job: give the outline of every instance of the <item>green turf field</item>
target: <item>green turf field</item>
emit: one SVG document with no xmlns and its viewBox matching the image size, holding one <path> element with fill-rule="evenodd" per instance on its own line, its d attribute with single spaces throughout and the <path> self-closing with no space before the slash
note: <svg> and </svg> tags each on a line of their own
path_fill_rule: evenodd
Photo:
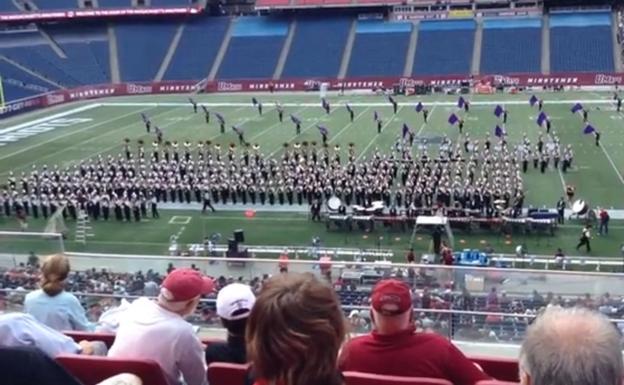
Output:
<svg viewBox="0 0 624 385">
<path fill-rule="evenodd" d="M 438 138 L 444 135 L 457 140 L 459 131 L 447 123 L 448 114 L 458 111 L 455 106 L 456 96 L 439 96 L 397 98 L 400 104 L 398 113 L 393 117 L 391 105 L 382 96 L 329 96 L 333 112 L 327 116 L 321 108 L 318 94 L 255 94 L 264 103 L 264 115 L 260 116 L 251 104 L 252 95 L 197 95 L 194 99 L 226 117 L 228 131 L 221 135 L 215 118 L 207 126 L 202 112 L 194 115 L 185 95 L 123 97 L 71 104 L 23 115 L 0 122 L 0 135 L 15 134 L 15 140 L 0 147 L 0 180 L 4 183 L 9 171 L 20 173 L 43 165 L 64 167 L 97 155 L 116 154 L 122 152 L 124 137 L 134 143 L 141 138 L 149 145 L 153 138 L 146 133 L 139 114 L 144 113 L 165 132 L 165 140 L 190 141 L 208 140 L 226 146 L 239 140 L 229 127 L 235 123 L 243 128 L 247 142 L 257 143 L 264 155 L 281 156 L 284 143 L 321 141 L 316 123 L 328 126 L 330 146 L 340 145 L 345 155 L 348 144 L 353 142 L 359 160 L 369 157 L 376 149 L 388 153 L 399 135 L 405 121 L 420 138 Z M 543 174 L 531 168 L 523 177 L 527 194 L 526 205 L 554 207 L 566 184 L 576 185 L 577 195 L 595 206 L 624 209 L 623 179 L 620 170 L 624 170 L 624 137 L 621 133 L 624 114 L 618 114 L 611 102 L 611 93 L 570 92 L 543 94 L 544 106 L 563 145 L 572 144 L 575 154 L 575 168 L 564 175 L 552 169 Z M 73 243 L 70 234 L 67 249 L 135 253 L 166 253 L 169 236 L 178 232 L 180 226 L 168 223 L 171 215 L 192 217 L 179 237 L 183 243 L 201 242 L 203 236 L 217 232 L 227 236 L 234 228 L 244 228 L 250 244 L 309 244 L 313 236 L 319 236 L 327 246 L 392 248 L 402 256 L 411 234 L 390 232 L 380 228 L 371 234 L 327 232 L 323 224 L 311 224 L 303 214 L 259 212 L 254 219 L 246 219 L 242 212 L 220 212 L 214 215 L 201 216 L 196 212 L 167 212 L 158 220 L 139 223 L 93 223 L 95 235 L 85 246 Z M 536 126 L 537 109 L 529 107 L 528 95 L 471 95 L 471 112 L 465 116 L 465 132 L 482 142 L 498 122 L 492 111 L 496 104 L 504 105 L 509 112 L 507 131 L 510 143 L 519 142 L 525 133 L 533 144 L 544 130 Z M 580 228 L 573 224 L 560 229 L 556 237 L 515 237 L 510 240 L 494 236 L 456 234 L 456 240 L 464 240 L 463 247 L 479 247 L 485 239 L 498 251 L 511 252 L 516 243 L 525 242 L 533 253 L 550 254 L 561 245 L 571 256 Z M 610 237 L 594 239 L 592 255 L 619 256 L 620 243 L 624 240 L 624 226 L 618 229 L 618 222 L 613 220 Z M 602 134 L 602 146 L 595 146 L 593 135 L 582 135 L 583 123 L 581 117 L 570 112 L 571 105 L 578 100 L 590 108 L 590 121 Z M 425 124 L 413 108 L 421 100 L 430 110 L 429 124 Z M 288 116 L 292 112 L 303 120 L 301 135 L 297 136 Z M 274 101 L 280 101 L 285 109 L 285 123 L 279 124 L 274 106 Z M 383 134 L 377 134 L 373 116 L 375 110 L 384 118 Z M 16 220 L 0 217 L 0 229 L 17 229 Z M 348 101 L 355 109 L 355 121 L 351 124 L 344 105 Z M 50 130 L 34 135 L 31 127 L 41 123 Z M 425 236 L 415 246 L 422 251 L 430 246 Z M 44 223 L 31 221 L 30 230 L 43 229 Z"/>
</svg>

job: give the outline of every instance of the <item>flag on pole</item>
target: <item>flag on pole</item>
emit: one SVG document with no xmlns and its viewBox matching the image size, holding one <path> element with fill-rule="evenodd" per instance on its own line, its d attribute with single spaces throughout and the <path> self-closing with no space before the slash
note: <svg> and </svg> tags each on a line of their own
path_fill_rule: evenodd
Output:
<svg viewBox="0 0 624 385">
<path fill-rule="evenodd" d="M 188 99 L 191 104 L 196 105 L 196 103 L 194 99 L 189 97 Z"/>
<path fill-rule="evenodd" d="M 501 105 L 497 105 L 494 110 L 494 114 L 498 119 L 503 114 L 504 110 Z"/>
<path fill-rule="evenodd" d="M 374 114 L 374 121 L 379 121 L 379 115 L 377 111 L 375 109 Z"/>
<path fill-rule="evenodd" d="M 529 100 L 530 105 L 533 106 L 538 102 L 538 98 L 534 95 L 533 94 Z"/>
<path fill-rule="evenodd" d="M 252 102 L 253 106 L 256 106 L 258 103 L 257 99 L 255 98 L 257 97 L 252 97 Z"/>
<path fill-rule="evenodd" d="M 586 134 L 591 134 L 595 132 L 596 131 L 594 127 L 591 125 L 589 124 L 584 128 L 583 133 Z"/>
<path fill-rule="evenodd" d="M 502 137 L 507 134 L 506 133 L 505 130 L 498 125 L 497 124 L 494 131 L 494 135 L 500 138 L 501 137 Z"/>
<path fill-rule="evenodd" d="M 150 120 L 149 119 L 146 114 L 142 113 L 141 112 L 141 117 L 144 123 L 146 123 Z"/>
<path fill-rule="evenodd" d="M 290 114 L 290 118 L 293 123 L 296 124 L 301 124 L 301 122 L 299 118 L 292 114 Z"/>
<path fill-rule="evenodd" d="M 419 113 L 423 110 L 424 107 L 422 103 L 421 102 L 417 102 L 419 103 L 415 106 L 415 110 L 418 114 Z"/>
<path fill-rule="evenodd" d="M 456 124 L 459 120 L 458 116 L 456 114 L 452 113 L 449 117 L 448 119 L 448 123 L 452 125 Z"/>
<path fill-rule="evenodd" d="M 232 125 L 232 128 L 234 131 L 235 132 L 239 135 L 241 135 L 242 131 L 239 126 L 234 125 L 233 127 Z"/>
<path fill-rule="evenodd" d="M 536 123 L 541 127 L 548 118 L 545 112 L 542 111 L 537 118 Z"/>
<path fill-rule="evenodd" d="M 346 104 L 346 108 L 349 113 L 353 112 L 351 107 L 347 102 Z"/>
<path fill-rule="evenodd" d="M 461 96 L 460 96 L 457 102 L 457 106 L 458 108 L 462 108 L 464 107 L 466 102 L 464 98 Z"/>
<path fill-rule="evenodd" d="M 321 125 L 316 125 L 316 126 L 321 134 L 322 135 L 328 135 L 328 130 L 325 126 Z"/>
<path fill-rule="evenodd" d="M 395 99 L 391 96 L 388 96 L 388 99 L 391 104 L 395 104 L 396 103 Z"/>
<path fill-rule="evenodd" d="M 225 121 L 224 117 L 219 113 L 218 112 L 214 114 L 222 125 Z"/>
<path fill-rule="evenodd" d="M 577 103 L 571 108 L 571 112 L 574 113 L 578 112 L 579 111 L 583 110 L 583 106 L 579 103 Z"/>
<path fill-rule="evenodd" d="M 410 131 L 410 129 L 409 127 L 405 122 L 402 127 L 402 137 L 405 138 Z"/>
</svg>

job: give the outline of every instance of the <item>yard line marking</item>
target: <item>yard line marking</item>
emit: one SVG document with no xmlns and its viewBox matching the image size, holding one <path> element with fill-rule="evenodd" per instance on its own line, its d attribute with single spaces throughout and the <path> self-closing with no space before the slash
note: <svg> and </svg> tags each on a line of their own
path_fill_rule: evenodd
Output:
<svg viewBox="0 0 624 385">
<path fill-rule="evenodd" d="M 32 126 L 48 122 L 48 121 L 64 117 L 70 115 L 89 110 L 99 106 L 100 105 L 96 103 L 95 103 L 75 108 L 74 109 L 48 116 L 16 125 L 5 128 L 0 130 L 0 134 L 3 134 L 15 131 L 23 128 Z"/>
<path fill-rule="evenodd" d="M 604 153 L 607 158 L 609 162 L 613 168 L 619 179 L 622 184 L 624 185 L 624 179 L 623 177 L 617 168 L 615 164 L 603 145 L 600 142 L 600 147 Z"/>
<path fill-rule="evenodd" d="M 271 126 L 261 131 L 255 135 L 250 138 L 250 140 L 253 140 L 263 135 L 268 131 L 283 124 L 283 122 L 279 122 L 278 120 L 278 122 Z M 300 108 L 293 113 L 297 114 L 301 113 L 304 110 L 308 108 L 309 107 L 302 107 L 304 108 Z"/>
<path fill-rule="evenodd" d="M 354 118 L 353 122 L 350 122 L 346 125 L 334 136 L 327 143 L 331 143 L 337 138 L 348 128 L 352 126 L 355 122 L 356 121 L 362 117 L 366 111 L 367 111 L 372 107 L 367 107 L 360 113 Z"/>
<path fill-rule="evenodd" d="M 307 131 L 311 128 L 315 126 L 317 124 L 317 120 L 306 127 L 302 130 L 301 129 L 301 134 L 302 134 Z M 282 147 L 280 144 L 277 149 L 269 154 L 269 158 L 273 157 Z M 300 133 L 299 135 L 295 134 L 295 135 L 289 138 L 286 142 L 289 143 L 293 140 L 300 136 Z M 317 103 L 312 106 L 318 106 L 318 103 Z"/>
<path fill-rule="evenodd" d="M 426 121 L 425 123 L 424 121 L 416 134 L 417 137 L 420 136 L 420 135 L 423 130 L 427 125 Z M 431 111 L 429 115 L 428 119 L 430 119 L 437 106 L 438 105 L 434 105 L 434 106 Z"/>
<path fill-rule="evenodd" d="M 558 166 L 557 168 L 558 172 L 562 186 L 562 188 L 564 196 L 566 195 L 566 183 L 564 179 L 563 174 L 560 168 Z"/>
<path fill-rule="evenodd" d="M 94 128 L 98 126 L 107 124 L 134 114 L 139 114 L 152 108 L 150 107 L 137 110 L 133 110 L 132 112 L 90 125 L 82 128 L 75 131 L 70 132 L 54 137 L 42 142 L 39 142 L 27 147 L 25 147 L 10 154 L 5 155 L 0 158 L 2 160 L 36 148 L 66 137 Z"/>
<path fill-rule="evenodd" d="M 373 138 L 358 156 L 356 159 L 356 162 L 360 160 L 372 145 L 374 143 L 375 143 L 379 136 L 377 133 Z M 392 119 L 388 119 L 387 123 L 382 126 L 382 133 L 384 132 L 388 125 L 394 121 L 395 120 L 395 116 L 399 115 L 404 106 L 402 104 L 397 111 L 397 112 L 398 113 L 393 115 Z"/>
</svg>

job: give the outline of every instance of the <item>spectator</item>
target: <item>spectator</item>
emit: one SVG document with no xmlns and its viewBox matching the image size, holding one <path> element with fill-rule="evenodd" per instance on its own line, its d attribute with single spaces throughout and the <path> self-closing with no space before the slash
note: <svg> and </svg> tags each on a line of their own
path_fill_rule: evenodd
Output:
<svg viewBox="0 0 624 385">
<path fill-rule="evenodd" d="M 621 385 L 624 374 L 621 347 L 621 337 L 616 329 L 605 316 L 582 308 L 565 309 L 558 307 L 550 307 L 530 326 L 521 348 L 519 365 L 522 385 Z"/>
<path fill-rule="evenodd" d="M 414 249 L 412 248 L 410 248 L 408 253 L 406 256 L 407 263 L 411 264 L 415 262 L 415 256 Z"/>
<path fill-rule="evenodd" d="M 206 381 L 206 371 L 203 347 L 192 325 L 185 321 L 184 317 L 194 314 L 201 296 L 212 292 L 214 285 L 211 279 L 192 269 L 182 268 L 173 270 L 164 280 L 160 293 L 156 302 L 146 298 L 136 299 L 121 318 L 115 341 L 109 352 L 109 356 L 119 358 L 130 358 L 151 359 L 159 363 L 165 374 L 170 385 L 179 384 L 180 374 L 187 385 L 204 385 Z"/>
<path fill-rule="evenodd" d="M 40 283 L 41 289 L 32 292 L 25 296 L 24 309 L 26 313 L 30 314 L 40 322 L 58 331 L 75 330 L 83 331 L 93 329 L 93 325 L 90 324 L 86 317 L 85 310 L 77 298 L 72 294 L 64 290 L 66 280 L 70 271 L 70 265 L 68 260 L 63 254 L 56 254 L 45 257 L 41 268 L 41 278 Z"/>
<path fill-rule="evenodd" d="M 555 262 L 555 263 L 557 266 L 562 268 L 563 267 L 563 263 L 565 259 L 565 255 L 560 247 L 559 249 L 558 247 L 557 251 L 554 256 Z"/>
<path fill-rule="evenodd" d="M 479 381 L 490 379 L 460 352 L 456 347 L 443 337 L 432 333 L 417 333 L 414 326 L 412 299 L 409 287 L 402 282 L 390 279 L 381 281 L 373 288 L 371 313 L 374 329 L 371 334 L 352 339 L 343 348 L 339 362 L 342 371 L 355 371 L 387 375 L 436 378 L 445 379 L 456 385 L 472 385 Z"/>
<path fill-rule="evenodd" d="M 8 347 L 36 347 L 52 358 L 62 354 L 106 355 L 106 346 L 101 342 L 96 342 L 82 341 L 76 344 L 73 339 L 39 322 L 30 315 L 22 313 L 8 313 L 0 315 L 0 346 L 5 348 Z"/>
<path fill-rule="evenodd" d="M 206 350 L 206 361 L 207 365 L 214 362 L 246 363 L 245 335 L 245 331 L 248 318 L 255 301 L 255 297 L 250 287 L 240 283 L 232 283 L 219 291 L 216 302 L 217 312 L 221 320 L 223 327 L 227 330 L 228 334 L 226 343 L 210 343 Z"/>
<path fill-rule="evenodd" d="M 299 274 L 291 273 L 276 276 L 267 281 L 259 295 L 249 318 L 246 333 L 248 358 L 258 379 L 255 384 L 306 385 L 339 385 L 343 383 L 335 361 L 346 334 L 346 323 L 336 294 L 330 286 L 310 274 Z"/>
</svg>

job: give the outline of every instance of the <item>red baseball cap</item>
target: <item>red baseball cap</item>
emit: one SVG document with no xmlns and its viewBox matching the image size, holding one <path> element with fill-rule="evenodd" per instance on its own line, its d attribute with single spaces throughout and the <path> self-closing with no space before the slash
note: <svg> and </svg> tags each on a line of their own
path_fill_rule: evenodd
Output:
<svg viewBox="0 0 624 385">
<path fill-rule="evenodd" d="M 167 300 L 175 302 L 187 301 L 196 297 L 212 293 L 214 287 L 214 283 L 212 279 L 203 275 L 199 272 L 193 269 L 187 268 L 180 268 L 174 270 L 167 275 L 161 286 L 161 293 Z"/>
<path fill-rule="evenodd" d="M 373 289 L 371 299 L 373 309 L 383 315 L 392 316 L 402 314 L 407 311 L 412 307 L 412 298 L 409 286 L 401 281 L 393 279 L 387 279 L 377 283 Z"/>
</svg>

